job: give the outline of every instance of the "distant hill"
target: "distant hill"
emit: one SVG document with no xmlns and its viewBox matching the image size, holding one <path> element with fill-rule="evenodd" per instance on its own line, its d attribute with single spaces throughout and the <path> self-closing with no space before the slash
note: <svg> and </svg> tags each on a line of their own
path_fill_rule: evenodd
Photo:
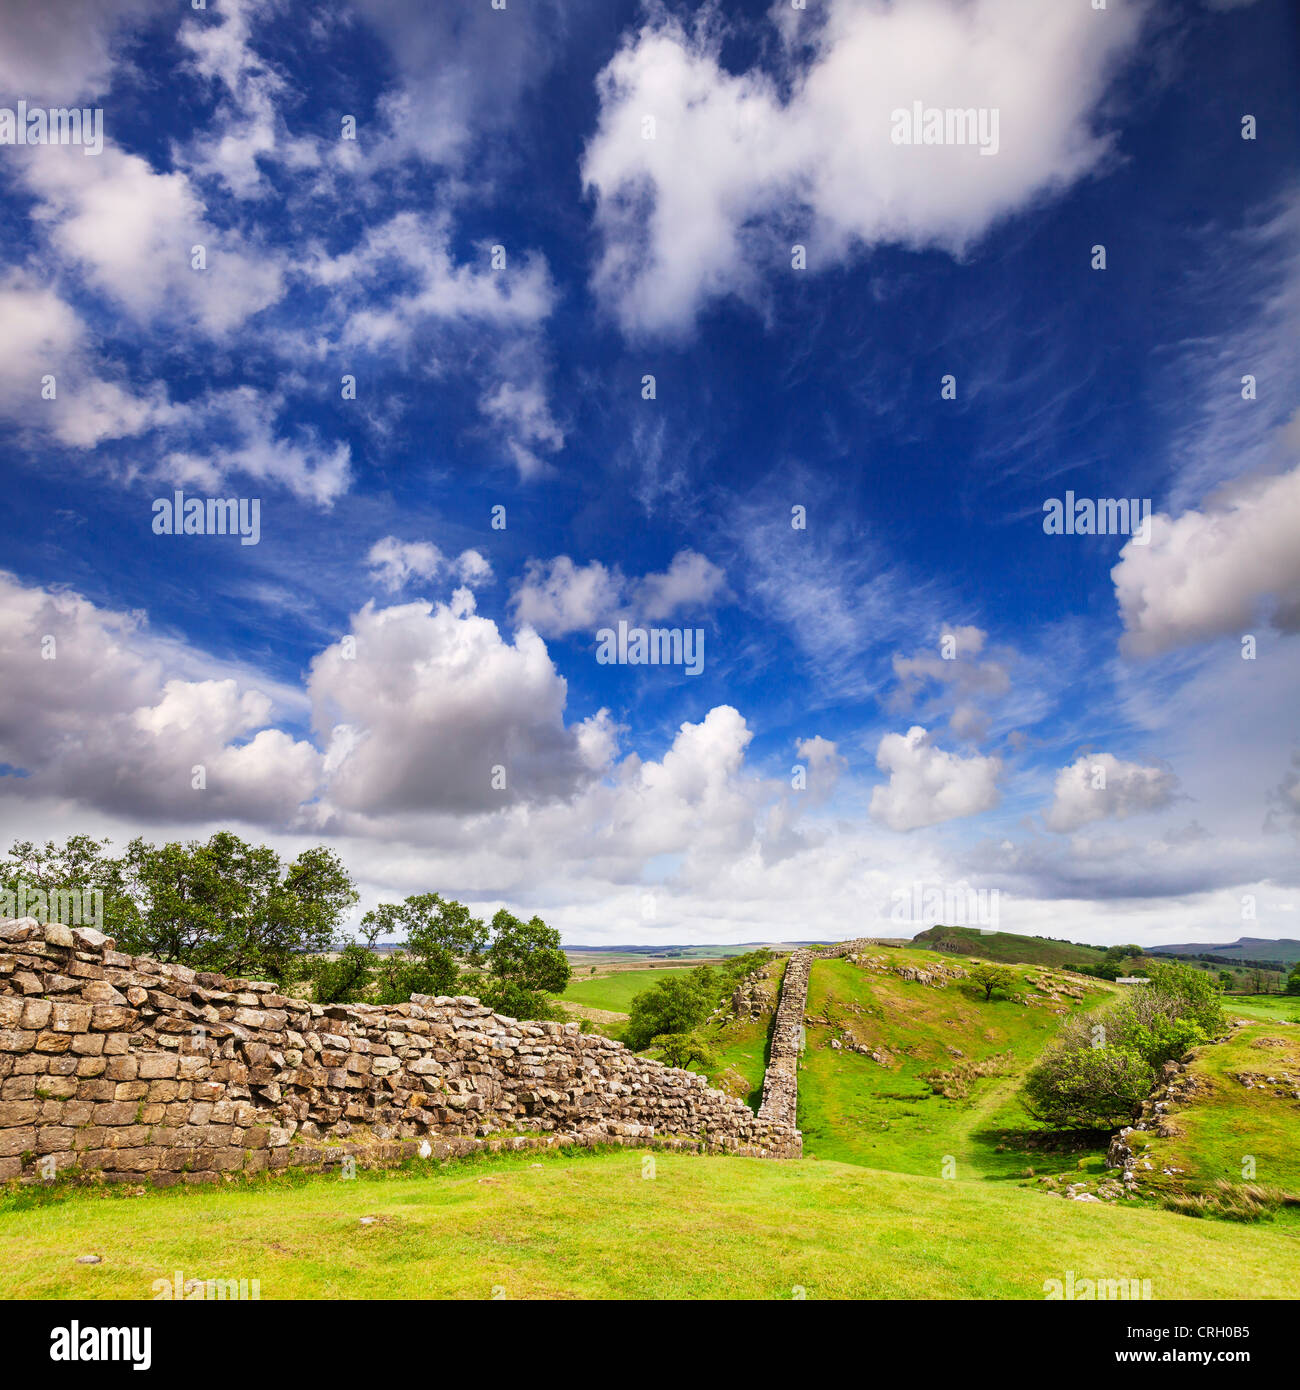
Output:
<svg viewBox="0 0 1300 1390">
<path fill-rule="evenodd" d="M 1241 937 L 1233 943 L 1201 943 L 1162 945 L 1150 949 L 1149 954 L 1185 956 L 1216 957 L 1232 961 L 1268 961 L 1289 966 L 1300 959 L 1300 940 Z"/>
<path fill-rule="evenodd" d="M 939 925 L 918 933 L 913 939 L 914 945 L 951 954 L 973 955 L 997 962 L 1037 964 L 1068 968 L 1101 963 L 1105 956 L 1105 948 L 1042 937 L 1000 932 L 984 932 L 976 928 Z"/>
</svg>

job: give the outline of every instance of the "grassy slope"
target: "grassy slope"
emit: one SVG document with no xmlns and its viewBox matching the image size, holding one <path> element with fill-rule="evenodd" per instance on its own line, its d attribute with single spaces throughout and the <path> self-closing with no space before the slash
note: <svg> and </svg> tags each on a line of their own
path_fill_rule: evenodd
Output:
<svg viewBox="0 0 1300 1390">
<path fill-rule="evenodd" d="M 894 974 L 870 972 L 841 959 L 815 962 L 809 988 L 808 1016 L 839 1019 L 856 1041 L 886 1048 L 894 1060 L 886 1067 L 863 1055 L 828 1047 L 839 1027 L 810 1026 L 800 1075 L 799 1116 L 807 1154 L 902 1172 L 938 1176 L 945 1156 L 956 1158 L 958 1177 L 1015 1178 L 1021 1176 L 1032 1153 L 1027 1144 L 1042 1132 L 1022 1111 L 1014 1098 L 1025 1069 L 1055 1034 L 1063 1020 L 1046 1006 L 1031 1007 L 998 997 L 988 1003 L 969 986 L 957 981 L 941 990 L 906 981 Z M 951 1044 L 973 1062 L 1009 1051 L 1015 1052 L 1013 1072 L 975 1081 L 968 1100 L 951 1100 L 932 1094 L 921 1073 L 958 1065 L 946 1050 Z M 884 953 L 888 965 L 956 963 L 952 957 L 924 951 L 892 950 Z M 1093 982 L 1083 1003 L 1069 1007 L 1091 1008 L 1104 1001 L 1116 987 Z M 1014 967 L 1021 990 L 1038 967 Z"/>
<path fill-rule="evenodd" d="M 1225 1043 L 1199 1048 L 1190 1069 L 1203 1088 L 1191 1104 L 1172 1106 L 1167 1115 L 1184 1134 L 1162 1138 L 1149 1135 L 1156 1172 L 1143 1185 L 1197 1191 L 1220 1180 L 1243 1183 L 1243 1159 L 1248 1155 L 1255 1160 L 1255 1182 L 1300 1195 L 1300 1102 L 1289 1095 L 1277 1096 L 1271 1087 L 1248 1088 L 1235 1077 L 1241 1073 L 1275 1075 L 1280 1071 L 1300 1077 L 1300 1028 L 1255 1023 L 1239 1030 Z M 1288 1044 L 1283 1048 L 1261 1048 L 1255 1045 L 1261 1039 L 1278 1039 Z M 1184 1171 L 1175 1177 L 1165 1178 L 1161 1170 L 1168 1165 Z"/>
<path fill-rule="evenodd" d="M 797 1285 L 813 1298 L 1041 1298 L 1048 1278 L 1150 1278 L 1155 1298 L 1300 1298 L 1300 1237 L 1288 1230 L 1196 1221 L 1168 1212 L 1067 1203 L 1037 1198 L 1016 1189 L 873 1172 L 843 1164 L 656 1155 L 656 1178 L 643 1179 L 643 1152 L 502 1158 L 433 1172 L 270 1182 L 226 1189 L 175 1189 L 130 1197 L 78 1192 L 26 1211 L 0 1199 L 0 1290 L 6 1297 L 150 1298 L 152 1281 L 173 1277 L 260 1279 L 262 1298 L 488 1298 L 499 1285 L 506 1297 L 789 1298 Z M 77 1254 L 100 1253 L 103 1264 L 78 1267 Z"/>
<path fill-rule="evenodd" d="M 771 1019 L 767 1017 L 757 1020 L 732 1021 L 720 1037 L 721 1048 L 715 1065 L 706 1070 L 709 1078 L 718 1078 L 723 1072 L 734 1072 L 746 1078 L 751 1088 L 742 1097 L 756 1112 L 760 1103 L 764 1076 L 768 1060 Z M 696 1066 L 691 1070 L 704 1070 Z"/>
<path fill-rule="evenodd" d="M 983 932 L 975 927 L 935 926 L 915 935 L 914 942 L 923 949 L 934 949 L 934 942 L 945 940 L 953 943 L 953 948 L 941 953 L 947 959 L 964 954 L 1002 963 L 1015 964 L 1020 963 L 1039 964 L 1062 968 L 1074 968 L 1084 963 L 1097 964 L 1105 958 L 1105 949 L 1044 938 L 1003 932 Z"/>
<path fill-rule="evenodd" d="M 714 1035 L 719 1050 L 717 1062 L 706 1071 L 715 1084 L 721 1084 L 719 1079 L 723 1073 L 738 1073 L 749 1081 L 749 1091 L 741 1097 L 757 1112 L 760 1103 L 764 1077 L 769 1058 L 771 1029 L 788 958 L 783 955 L 768 963 L 763 971 L 760 986 L 767 995 L 771 1011 L 757 1019 L 731 1018 Z M 707 1070 L 693 1065 L 692 1070 L 702 1071 Z"/>
</svg>

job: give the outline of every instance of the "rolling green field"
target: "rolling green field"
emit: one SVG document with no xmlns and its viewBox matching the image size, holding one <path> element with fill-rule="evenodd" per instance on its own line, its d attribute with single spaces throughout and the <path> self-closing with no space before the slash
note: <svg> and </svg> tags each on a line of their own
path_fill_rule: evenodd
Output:
<svg viewBox="0 0 1300 1390">
<path fill-rule="evenodd" d="M 1018 1179 L 1034 1159 L 1045 1132 L 1021 1110 L 1015 1096 L 1025 1071 L 1052 1038 L 1064 1020 L 1050 1008 L 1091 1009 L 1105 1002 L 1117 988 L 1100 982 L 1070 983 L 1085 994 L 1081 1003 L 1064 997 L 1059 1005 L 1033 1007 L 997 996 L 989 1002 L 967 982 L 955 981 L 940 990 L 834 959 L 813 963 L 806 1015 L 832 1018 L 833 1026 L 815 1024 L 807 1028 L 807 1047 L 799 1072 L 799 1121 L 808 1155 L 919 1175 L 939 1175 L 947 1158 L 955 1161 L 957 1177 Z M 1006 1059 L 998 1074 L 972 1080 L 965 1098 L 939 1096 L 923 1079 L 923 1073 L 982 1062 L 1000 1055 Z M 895 950 L 885 953 L 887 965 L 963 964 L 932 952 Z M 891 1058 L 885 1066 L 863 1054 L 829 1048 L 830 1038 L 845 1035 L 872 1048 L 884 1048 Z M 1028 977 L 1038 975 L 1039 967 L 1014 967 L 1018 991 L 1029 991 Z M 1070 1156 L 1087 1151 L 1082 1139 L 1058 1147 Z M 957 1059 L 947 1050 L 955 1046 L 964 1056 Z"/>
<path fill-rule="evenodd" d="M 565 1000 L 599 1009 L 626 1014 L 634 995 L 652 987 L 658 980 L 681 973 L 686 967 L 667 967 L 654 969 L 620 971 L 609 975 L 584 976 L 575 972 L 568 986 L 560 997 Z"/>
<path fill-rule="evenodd" d="M 805 1158 L 786 1162 L 626 1150 L 504 1155 L 341 1177 L 290 1173 L 210 1187 L 0 1189 L 0 1298 L 151 1298 L 156 1279 L 258 1280 L 262 1299 L 484 1298 L 777 1299 L 796 1298 L 1041 1299 L 1049 1279 L 1150 1280 L 1153 1298 L 1300 1298 L 1300 1204 L 1275 1206 L 1263 1220 L 1194 1219 L 1198 1194 L 1248 1180 L 1300 1195 L 1299 1108 L 1286 1077 L 1300 1078 L 1300 999 L 1280 997 L 1228 998 L 1227 1015 L 1255 1019 L 1225 1043 L 1198 1050 L 1195 1099 L 1170 1108 L 1168 1135 L 1149 1134 L 1153 1168 L 1142 1173 L 1143 1200 L 1085 1204 L 1047 1195 L 1036 1180 L 1048 1174 L 1095 1180 L 1104 1177 L 1104 1137 L 1050 1135 L 1015 1100 L 1025 1071 L 1072 1012 L 1102 1008 L 1121 988 L 1028 965 L 1014 965 L 1013 996 L 989 1001 L 967 980 L 938 989 L 893 974 L 893 966 L 971 965 L 945 952 L 879 948 L 880 970 L 835 959 L 814 962 L 807 1001 L 807 1047 L 798 1073 Z M 769 1045 L 770 1014 L 718 1026 L 719 1056 L 708 1072 L 757 1107 Z M 621 1019 L 634 995 L 674 971 L 661 967 L 574 979 L 564 998 Z M 1038 984 L 1045 974 L 1082 997 L 1044 998 Z M 886 1051 L 886 1063 L 830 1043 L 831 1037 Z M 787 962 L 778 958 L 766 968 L 772 1001 Z M 1245 1087 L 1242 1074 L 1283 1076 L 1276 1086 Z M 989 1075 L 951 1075 L 996 1060 Z M 77 1265 L 82 1254 L 99 1254 L 102 1264 Z"/>
<path fill-rule="evenodd" d="M 461 1298 L 793 1298 L 984 1298 L 1042 1299 L 1044 1281 L 1055 1278 L 1150 1279 L 1153 1298 L 1300 1298 L 1300 1237 L 1291 1230 L 1192 1220 L 1168 1211 L 1065 1203 L 1006 1186 L 881 1173 L 845 1164 L 656 1154 L 649 1179 L 643 1151 L 500 1157 L 431 1171 L 268 1181 L 217 1189 L 172 1189 L 131 1196 L 85 1191 L 0 1196 L 0 1295 L 10 1298 L 150 1298 L 155 1279 L 258 1279 L 262 1299 Z M 76 1265 L 84 1253 L 100 1254 L 100 1265 Z"/>
</svg>

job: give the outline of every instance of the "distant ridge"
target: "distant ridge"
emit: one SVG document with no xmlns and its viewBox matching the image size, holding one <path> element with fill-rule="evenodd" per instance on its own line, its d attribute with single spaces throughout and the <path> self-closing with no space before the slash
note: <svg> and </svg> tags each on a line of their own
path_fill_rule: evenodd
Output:
<svg viewBox="0 0 1300 1390">
<path fill-rule="evenodd" d="M 1151 955 L 1202 956 L 1220 957 L 1228 960 L 1276 962 L 1290 966 L 1300 959 L 1300 940 L 1241 937 L 1233 943 L 1216 943 L 1164 944 L 1147 949 Z"/>
<path fill-rule="evenodd" d="M 923 948 L 979 957 L 995 962 L 1034 964 L 1067 968 L 1098 964 L 1105 958 L 1106 948 L 1043 937 L 965 927 L 937 925 L 916 934 L 912 943 Z"/>
</svg>

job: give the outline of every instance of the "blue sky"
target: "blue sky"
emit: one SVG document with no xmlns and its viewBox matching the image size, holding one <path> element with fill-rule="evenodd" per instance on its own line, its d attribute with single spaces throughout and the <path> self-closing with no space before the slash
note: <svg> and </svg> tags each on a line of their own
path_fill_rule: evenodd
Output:
<svg viewBox="0 0 1300 1390">
<path fill-rule="evenodd" d="M 9 539 L 0 588 L 0 758 L 6 835 L 200 836 L 227 824 L 283 848 L 334 844 L 372 902 L 422 890 L 542 912 L 574 942 L 810 938 L 918 930 L 896 910 L 917 884 L 951 898 L 995 889 L 1000 927 L 1103 942 L 1298 936 L 1300 528 L 1300 22 L 1289 4 L 1001 0 L 693 6 L 505 0 L 365 0 L 323 11 L 267 0 L 71 3 L 59 24 L 10 0 L 0 5 L 0 104 L 102 109 L 104 148 L 0 145 L 0 425 Z M 703 632 L 704 670 L 599 663 L 598 632 L 618 623 Z M 154 534 L 154 501 L 187 496 L 259 500 L 259 537 Z M 1066 495 L 1145 500 L 1150 534 L 1045 535 L 1043 503 Z M 890 113 L 912 106 L 997 113 L 998 147 L 895 144 Z"/>
</svg>

